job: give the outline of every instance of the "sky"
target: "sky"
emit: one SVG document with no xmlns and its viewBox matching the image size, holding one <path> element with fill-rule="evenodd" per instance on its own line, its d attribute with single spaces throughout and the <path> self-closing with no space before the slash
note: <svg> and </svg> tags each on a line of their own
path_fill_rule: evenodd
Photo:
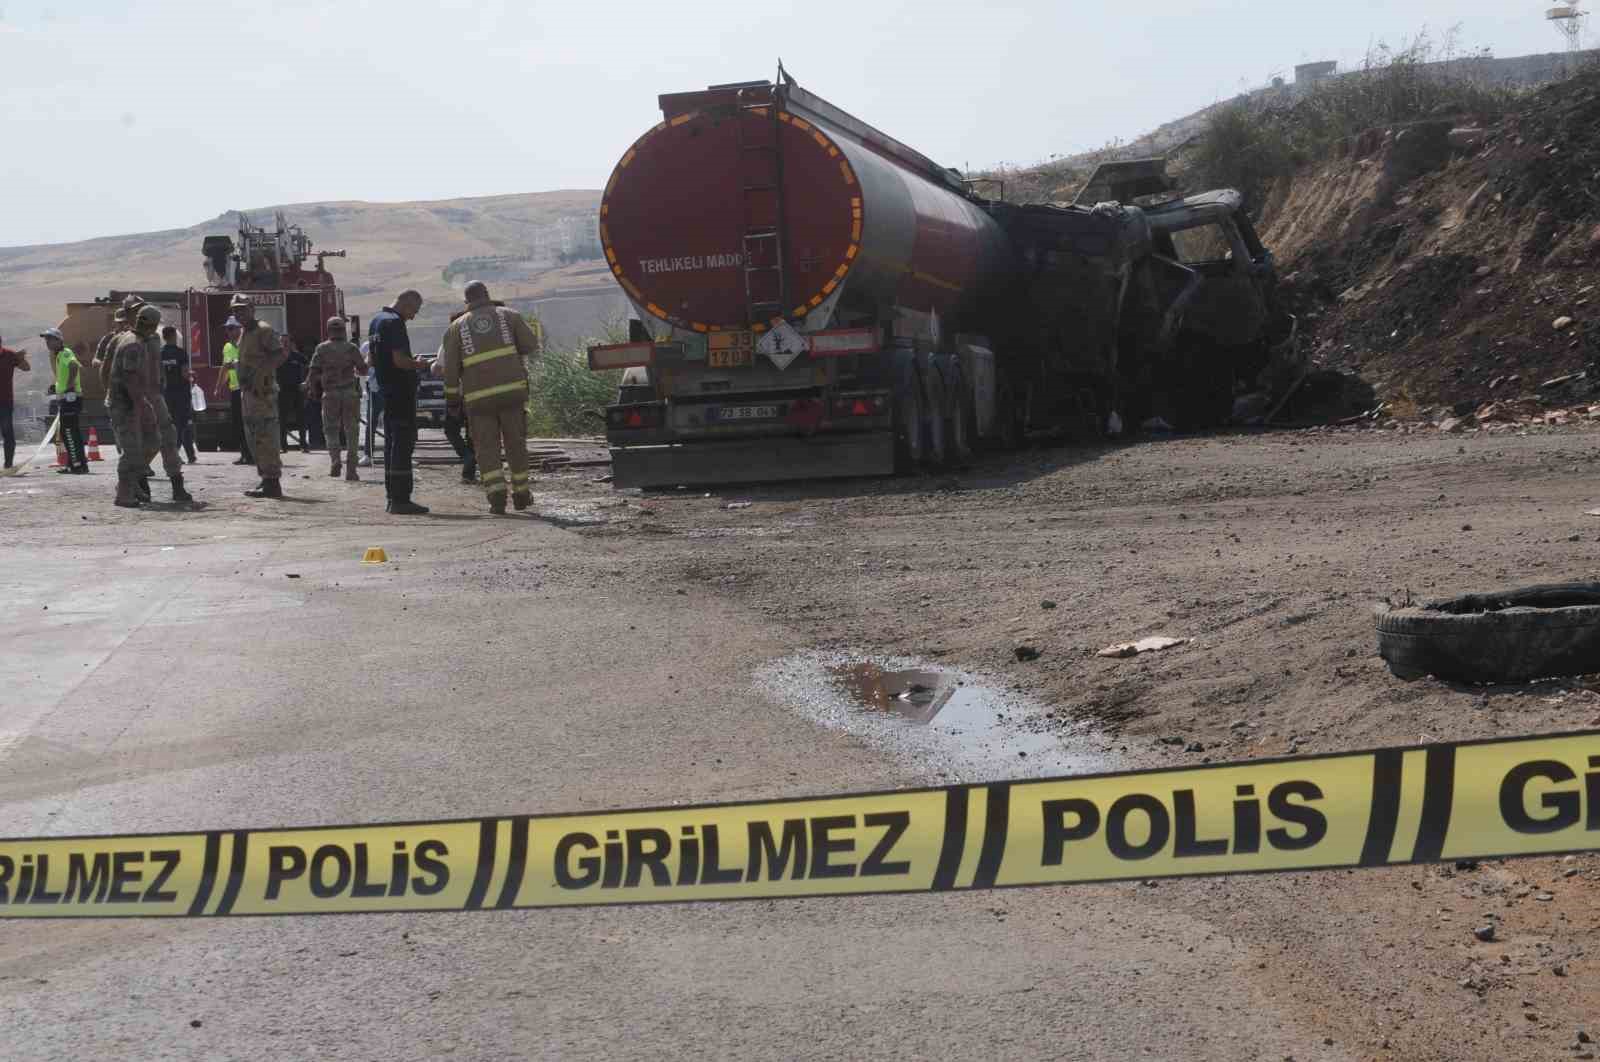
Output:
<svg viewBox="0 0 1600 1062">
<path fill-rule="evenodd" d="M 1454 26 L 1456 47 L 1507 56 L 1559 50 L 1560 38 L 1541 17 L 1550 0 L 1127 0 L 1097 4 L 1052 0 L 864 0 L 811 2 L 684 0 L 434 0 L 143 0 L 0 1 L 0 248 L 190 226 L 235 209 L 329 200 L 398 201 L 601 187 L 626 147 L 658 119 L 657 94 L 772 76 L 780 59 L 800 84 L 950 167 L 1024 165 L 1126 139 L 1316 59 L 1357 66 L 1375 42 L 1404 43 L 1426 28 L 1441 43 Z"/>
</svg>

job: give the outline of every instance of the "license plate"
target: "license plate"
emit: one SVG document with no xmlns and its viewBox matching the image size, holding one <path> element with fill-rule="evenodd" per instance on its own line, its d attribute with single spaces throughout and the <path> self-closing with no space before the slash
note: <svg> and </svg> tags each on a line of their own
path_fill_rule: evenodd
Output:
<svg viewBox="0 0 1600 1062">
<path fill-rule="evenodd" d="M 753 355 L 750 349 L 736 349 L 714 349 L 708 351 L 708 368 L 735 368 L 753 365 Z"/>
<path fill-rule="evenodd" d="M 728 421 L 773 419 L 779 416 L 779 407 L 775 405 L 758 405 L 754 406 L 742 406 L 710 407 L 707 412 L 707 421 Z"/>
</svg>

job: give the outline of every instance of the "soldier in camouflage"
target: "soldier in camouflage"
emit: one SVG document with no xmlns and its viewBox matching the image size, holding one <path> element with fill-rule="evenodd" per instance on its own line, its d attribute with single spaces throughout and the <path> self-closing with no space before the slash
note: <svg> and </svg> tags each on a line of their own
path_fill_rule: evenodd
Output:
<svg viewBox="0 0 1600 1062">
<path fill-rule="evenodd" d="M 253 305 L 245 294 L 238 293 L 230 301 L 230 310 L 241 323 L 243 333 L 239 341 L 238 373 L 245 426 L 261 480 L 257 488 L 244 492 L 246 496 L 256 498 L 282 498 L 281 480 L 282 466 L 279 448 L 278 389 L 276 370 L 287 357 L 286 351 L 270 324 L 255 320 Z"/>
<path fill-rule="evenodd" d="M 139 508 L 138 482 L 143 471 L 144 446 L 141 425 L 141 406 L 159 398 L 159 379 L 150 369 L 148 353 L 161 321 L 161 311 L 156 307 L 144 304 L 131 315 L 131 330 L 117 337 L 109 354 L 107 374 L 107 404 L 121 451 L 117 469 L 118 479 L 115 505 L 127 508 Z M 180 465 L 170 469 L 174 502 L 192 502 L 192 497 L 185 491 Z"/>
<path fill-rule="evenodd" d="M 329 339 L 316 346 L 308 372 L 307 386 L 320 392 L 324 434 L 331 463 L 329 476 L 337 477 L 341 472 L 340 431 L 344 434 L 347 458 L 343 465 L 347 481 L 358 481 L 357 464 L 358 425 L 360 401 L 359 380 L 368 369 L 359 347 L 346 338 L 347 328 L 343 317 L 333 317 L 326 322 Z"/>
<path fill-rule="evenodd" d="M 161 390 L 162 373 L 160 359 L 161 342 L 158 332 L 152 332 L 146 339 L 146 366 L 141 378 L 151 383 L 139 410 L 144 478 L 142 482 L 141 500 L 150 501 L 148 479 L 151 463 L 158 452 L 161 456 L 164 469 L 173 485 L 173 501 L 193 501 L 181 484 L 183 463 L 179 451 L 176 427 Z"/>
</svg>

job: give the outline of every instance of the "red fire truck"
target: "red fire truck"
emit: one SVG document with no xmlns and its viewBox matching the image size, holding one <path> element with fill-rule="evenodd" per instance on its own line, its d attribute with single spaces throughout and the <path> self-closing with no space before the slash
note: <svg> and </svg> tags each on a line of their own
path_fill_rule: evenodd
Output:
<svg viewBox="0 0 1600 1062">
<path fill-rule="evenodd" d="M 195 415 L 196 445 L 202 449 L 238 450 L 240 442 L 230 421 L 227 401 L 214 398 L 225 338 L 223 325 L 231 314 L 229 304 L 236 292 L 245 294 L 254 304 L 257 319 L 270 323 L 285 343 L 300 350 L 308 361 L 317 343 L 325 339 L 327 318 L 344 315 L 344 294 L 325 267 L 325 258 L 346 256 L 344 251 L 312 251 L 312 242 L 299 226 L 289 225 L 281 211 L 275 215 L 275 230 L 253 225 L 241 211 L 237 236 L 213 235 L 202 238 L 206 287 L 167 291 L 136 287 L 114 290 L 92 302 L 69 303 L 60 327 L 66 342 L 87 363 L 102 336 L 112 329 L 112 314 L 130 291 L 162 309 L 164 322 L 175 326 L 190 355 L 195 381 L 207 397 L 208 409 Z M 97 374 L 85 370 L 83 428 L 96 427 L 103 441 L 114 441 Z M 359 321 L 351 321 L 351 335 L 359 335 Z"/>
</svg>

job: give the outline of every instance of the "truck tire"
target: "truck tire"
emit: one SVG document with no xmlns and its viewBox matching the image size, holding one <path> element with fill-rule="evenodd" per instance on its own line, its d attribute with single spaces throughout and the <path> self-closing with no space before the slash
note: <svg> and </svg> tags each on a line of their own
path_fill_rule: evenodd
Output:
<svg viewBox="0 0 1600 1062">
<path fill-rule="evenodd" d="M 923 391 L 918 373 L 913 370 L 901 376 L 895 387 L 895 462 L 897 472 L 904 474 L 915 471 L 921 464 L 925 455 L 923 424 Z"/>
<path fill-rule="evenodd" d="M 1023 442 L 1022 418 L 1015 388 L 1009 376 L 1001 375 L 997 382 L 995 420 L 993 437 L 1000 448 L 1006 450 L 1017 450 Z"/>
<path fill-rule="evenodd" d="M 948 455 L 946 426 L 948 417 L 949 397 L 942 377 L 937 368 L 931 367 L 922 375 L 926 385 L 924 406 L 925 462 L 929 468 L 942 468 L 947 464 Z"/>
<path fill-rule="evenodd" d="M 1600 671 L 1600 582 L 1538 585 L 1494 594 L 1470 595 L 1387 611 L 1377 618 L 1378 651 L 1396 676 L 1407 681 L 1427 675 L 1468 683 L 1509 683 Z"/>
<path fill-rule="evenodd" d="M 971 461 L 973 454 L 973 442 L 976 432 L 976 416 L 973 397 L 964 379 L 964 374 L 957 368 L 950 376 L 950 391 L 945 431 L 947 442 L 947 458 L 951 466 L 963 466 Z"/>
</svg>

